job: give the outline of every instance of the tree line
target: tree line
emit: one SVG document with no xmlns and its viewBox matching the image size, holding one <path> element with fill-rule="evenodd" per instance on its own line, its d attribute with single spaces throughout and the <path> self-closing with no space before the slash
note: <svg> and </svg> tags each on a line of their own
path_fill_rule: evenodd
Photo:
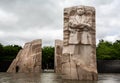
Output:
<svg viewBox="0 0 120 83">
<path fill-rule="evenodd" d="M 12 61 L 16 56 L 20 49 L 22 49 L 22 47 L 18 45 L 7 45 L 5 46 L 0 43 L 0 61 Z"/>
<path fill-rule="evenodd" d="M 116 40 L 115 42 L 111 42 L 102 40 L 100 40 L 98 46 L 97 44 L 96 51 L 97 59 L 100 60 L 120 60 L 120 40 Z"/>
<path fill-rule="evenodd" d="M 42 49 L 42 69 L 54 69 L 54 47 L 50 46 L 44 46 Z"/>
<path fill-rule="evenodd" d="M 98 60 L 120 60 L 120 40 L 116 40 L 115 42 L 111 42 L 102 40 L 100 40 L 96 47 L 96 55 Z M 0 61 L 12 61 L 16 56 L 20 49 L 22 49 L 22 47 L 18 45 L 9 45 L 5 46 L 0 43 Z M 46 46 L 42 48 L 42 64 L 46 64 L 49 63 L 49 65 L 53 65 L 54 61 L 54 47 L 50 46 Z M 47 66 L 48 65 L 44 65 L 45 69 Z"/>
</svg>

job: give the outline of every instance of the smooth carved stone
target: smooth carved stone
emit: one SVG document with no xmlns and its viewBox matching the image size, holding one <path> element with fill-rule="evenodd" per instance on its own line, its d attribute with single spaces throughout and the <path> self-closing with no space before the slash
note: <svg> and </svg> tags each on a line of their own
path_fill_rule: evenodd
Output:
<svg viewBox="0 0 120 83">
<path fill-rule="evenodd" d="M 42 52 L 41 48 L 42 40 L 40 39 L 36 40 L 35 40 L 31 42 L 26 43 L 23 48 L 24 49 L 20 50 L 18 54 L 11 64 L 7 71 L 8 72 L 41 72 L 41 60 Z"/>
<path fill-rule="evenodd" d="M 57 73 L 61 73 L 62 69 L 62 63 L 61 65 L 62 60 L 61 62 L 62 53 L 63 43 L 61 40 L 55 40 L 55 72 Z"/>
<path fill-rule="evenodd" d="M 76 7 L 65 8 L 64 11 L 64 34 L 62 58 L 62 74 L 63 79 L 83 80 L 97 80 L 97 76 L 96 59 L 96 44 L 95 39 L 96 41 L 95 34 L 95 9 L 93 7 L 85 6 L 74 6 Z"/>
</svg>

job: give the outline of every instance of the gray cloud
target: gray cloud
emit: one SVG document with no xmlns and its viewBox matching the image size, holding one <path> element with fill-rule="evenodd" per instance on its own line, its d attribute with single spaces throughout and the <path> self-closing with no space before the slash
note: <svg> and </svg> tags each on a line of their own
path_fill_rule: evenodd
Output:
<svg viewBox="0 0 120 83">
<path fill-rule="evenodd" d="M 0 43 L 7 44 L 18 44 L 23 46 L 25 42 L 27 42 L 36 39 L 43 39 L 43 45 L 54 45 L 54 40 L 57 39 L 62 39 L 63 37 L 63 8 L 66 7 L 80 5 L 85 5 L 94 6 L 96 9 L 96 19 L 97 41 L 101 39 L 110 40 L 114 41 L 115 40 L 120 38 L 120 25 L 119 23 L 120 17 L 119 13 L 120 9 L 119 7 L 120 1 L 118 0 L 77 0 L 0 0 Z"/>
<path fill-rule="evenodd" d="M 0 24 L 0 31 L 2 32 L 1 39 L 1 43 L 8 44 L 9 44 L 9 41 L 12 44 L 17 44 L 24 45 L 22 44 L 26 42 L 35 39 L 42 38 L 43 40 L 43 45 L 53 45 L 54 40 L 59 37 L 61 40 L 62 38 L 62 10 L 61 6 L 59 2 L 61 2 L 62 1 L 46 0 L 48 1 L 40 0 L 1 0 L 0 4 L 0 8 L 3 13 L 6 13 L 7 22 L 1 23 Z M 8 23 L 12 20 L 16 19 L 17 18 L 16 22 L 10 23 Z M 13 15 L 11 19 L 8 19 L 7 17 L 11 17 L 8 15 L 11 14 Z M 20 42 L 17 42 L 18 41 Z"/>
</svg>

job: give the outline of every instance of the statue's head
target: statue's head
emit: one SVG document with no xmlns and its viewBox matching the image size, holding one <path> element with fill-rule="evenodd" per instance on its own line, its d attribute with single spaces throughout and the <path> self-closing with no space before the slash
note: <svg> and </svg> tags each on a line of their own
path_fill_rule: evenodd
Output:
<svg viewBox="0 0 120 83">
<path fill-rule="evenodd" d="M 84 6 L 81 6 L 77 7 L 77 14 L 81 16 L 82 15 L 85 13 L 85 9 Z"/>
</svg>

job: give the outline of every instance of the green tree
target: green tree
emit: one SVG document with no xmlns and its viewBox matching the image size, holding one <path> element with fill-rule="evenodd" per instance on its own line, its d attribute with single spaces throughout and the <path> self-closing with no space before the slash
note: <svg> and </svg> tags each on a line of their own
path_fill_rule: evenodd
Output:
<svg viewBox="0 0 120 83">
<path fill-rule="evenodd" d="M 120 40 L 116 40 L 113 44 L 114 52 L 113 51 L 114 55 L 115 59 L 116 59 L 120 60 Z"/>
<path fill-rule="evenodd" d="M 112 57 L 111 53 L 112 55 L 112 49 L 113 51 L 112 47 L 112 43 L 107 41 L 101 40 L 100 40 L 96 50 L 97 50 L 97 59 L 102 59 L 102 60 L 106 59 L 108 60 L 112 59 L 111 55 Z"/>
<path fill-rule="evenodd" d="M 3 55 L 3 46 L 0 42 L 0 55 Z"/>
<path fill-rule="evenodd" d="M 97 44 L 96 52 L 98 61 L 99 60 L 116 60 L 120 59 L 120 41 L 117 40 L 117 41 L 113 43 L 108 41 L 100 40 L 98 46 Z"/>
<path fill-rule="evenodd" d="M 17 45 L 11 45 L 3 46 L 1 43 L 0 45 L 0 61 L 12 61 L 16 56 L 19 51 L 22 47 Z"/>
<path fill-rule="evenodd" d="M 42 48 L 42 69 L 44 69 L 48 68 L 53 69 L 54 67 L 54 47 L 50 46 L 46 46 Z"/>
</svg>

